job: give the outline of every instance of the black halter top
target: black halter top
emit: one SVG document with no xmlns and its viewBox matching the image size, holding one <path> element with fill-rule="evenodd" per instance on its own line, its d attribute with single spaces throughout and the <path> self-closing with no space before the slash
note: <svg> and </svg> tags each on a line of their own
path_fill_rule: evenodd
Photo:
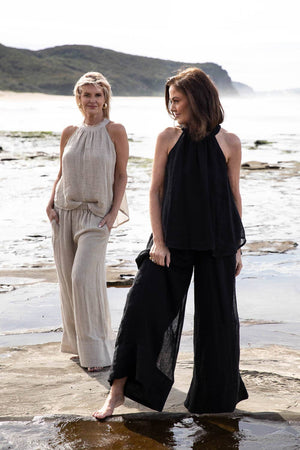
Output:
<svg viewBox="0 0 300 450">
<path fill-rule="evenodd" d="M 222 256 L 234 254 L 246 241 L 244 229 L 234 201 L 229 182 L 225 157 L 215 137 L 221 128 L 219 124 L 210 134 L 200 141 L 193 141 L 185 128 L 169 154 L 166 168 L 164 186 L 164 195 L 162 209 L 162 221 L 165 243 L 169 248 L 211 251 L 214 256 Z"/>
</svg>

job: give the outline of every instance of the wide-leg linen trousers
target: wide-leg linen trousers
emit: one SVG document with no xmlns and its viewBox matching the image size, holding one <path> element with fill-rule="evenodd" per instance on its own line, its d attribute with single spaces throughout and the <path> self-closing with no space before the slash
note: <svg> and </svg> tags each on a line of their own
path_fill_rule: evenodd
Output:
<svg viewBox="0 0 300 450">
<path fill-rule="evenodd" d="M 110 366 L 112 358 L 114 345 L 114 336 L 111 326 L 110 312 L 107 297 L 105 262 L 106 249 L 109 236 L 109 231 L 106 225 L 101 228 L 97 228 L 101 218 L 95 215 L 84 204 L 73 210 L 56 209 L 59 216 L 59 224 L 52 220 L 53 232 L 53 247 L 60 288 L 63 331 L 61 351 L 78 355 L 82 367 Z"/>
<path fill-rule="evenodd" d="M 146 257 L 142 263 L 128 296 L 116 343 L 113 362 L 109 378 L 110 384 L 117 378 L 128 377 L 124 391 L 126 396 L 152 409 L 161 411 L 174 381 L 174 373 L 183 323 L 187 293 L 194 269 L 195 314 L 194 319 L 194 365 L 193 376 L 185 403 L 186 408 L 192 413 L 211 413 L 232 412 L 238 402 L 249 397 L 239 373 L 239 322 L 236 304 L 235 287 L 235 255 L 220 257 L 213 257 L 210 252 L 187 251 L 171 249 L 171 263 L 169 268 L 156 265 Z"/>
</svg>

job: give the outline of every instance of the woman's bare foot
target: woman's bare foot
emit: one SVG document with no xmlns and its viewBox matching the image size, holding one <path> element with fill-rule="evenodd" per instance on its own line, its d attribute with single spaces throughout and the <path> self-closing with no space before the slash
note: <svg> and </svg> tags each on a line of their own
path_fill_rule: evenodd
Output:
<svg viewBox="0 0 300 450">
<path fill-rule="evenodd" d="M 124 386 L 126 382 L 127 378 L 120 379 L 116 379 L 113 383 L 111 389 L 107 398 L 102 408 L 92 414 L 92 416 L 99 420 L 102 420 L 112 415 L 114 411 L 114 409 L 120 406 L 124 403 Z"/>
<path fill-rule="evenodd" d="M 124 403 L 124 396 L 121 392 L 119 395 L 114 395 L 110 392 L 102 408 L 99 410 L 93 413 L 93 417 L 97 419 L 102 420 L 112 415 L 114 411 L 114 409 L 120 406 Z"/>
<path fill-rule="evenodd" d="M 87 368 L 88 372 L 99 372 L 104 369 L 103 368 L 103 367 L 89 367 Z"/>
</svg>

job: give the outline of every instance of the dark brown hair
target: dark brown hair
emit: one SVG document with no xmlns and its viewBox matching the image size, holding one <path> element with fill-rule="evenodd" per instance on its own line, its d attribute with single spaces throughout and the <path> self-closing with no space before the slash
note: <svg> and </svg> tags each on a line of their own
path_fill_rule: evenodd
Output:
<svg viewBox="0 0 300 450">
<path fill-rule="evenodd" d="M 218 92 L 214 84 L 206 73 L 200 69 L 191 67 L 179 72 L 174 76 L 168 79 L 165 86 L 165 102 L 168 113 L 173 117 L 170 107 L 170 101 L 169 90 L 170 86 L 174 86 L 186 95 L 192 112 L 192 120 L 186 125 L 191 135 L 194 140 L 201 140 L 207 135 L 219 124 L 223 122 L 224 118 L 224 111 L 220 101 Z"/>
</svg>

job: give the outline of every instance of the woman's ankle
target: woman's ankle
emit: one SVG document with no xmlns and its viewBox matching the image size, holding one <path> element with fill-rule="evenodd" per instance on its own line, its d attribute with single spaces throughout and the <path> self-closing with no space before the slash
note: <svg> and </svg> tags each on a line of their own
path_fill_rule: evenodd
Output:
<svg viewBox="0 0 300 450">
<path fill-rule="evenodd" d="M 124 388 L 128 377 L 124 377 L 119 379 L 114 379 L 112 384 L 111 387 L 111 392 L 118 394 L 117 393 L 123 394 L 124 392 Z"/>
</svg>

